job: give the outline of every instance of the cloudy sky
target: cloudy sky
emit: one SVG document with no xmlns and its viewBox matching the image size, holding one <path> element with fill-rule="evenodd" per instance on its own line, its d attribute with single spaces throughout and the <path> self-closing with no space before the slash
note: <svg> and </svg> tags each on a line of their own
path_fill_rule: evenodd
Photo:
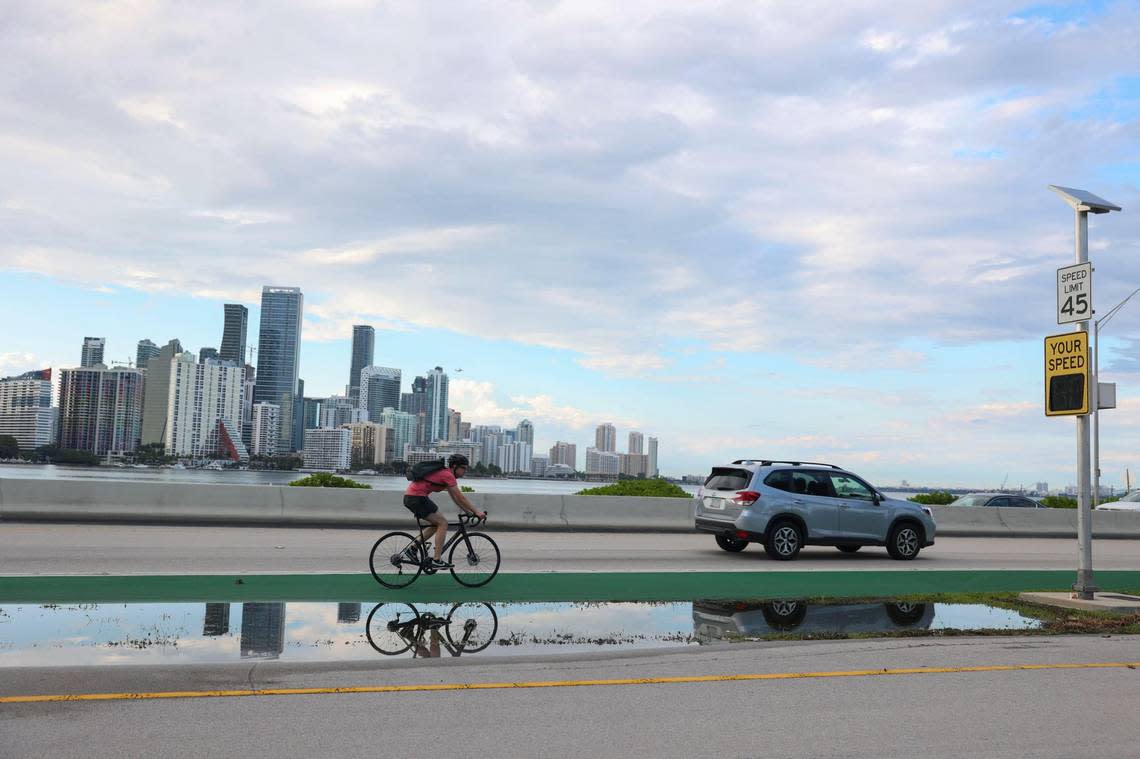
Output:
<svg viewBox="0 0 1140 759">
<path fill-rule="evenodd" d="M 622 448 L 630 428 L 659 437 L 665 474 L 699 473 L 733 456 L 803 458 L 845 464 L 880 484 L 984 486 L 1075 483 L 1075 422 L 1043 416 L 1042 338 L 1055 332 L 1055 269 L 1073 262 L 1073 213 L 1045 185 L 1084 187 L 1125 207 L 1089 223 L 1095 304 L 1101 316 L 1140 285 L 1140 10 L 1136 3 L 896 2 L 364 2 L 187 3 L 13 1 L 0 8 L 0 292 L 6 315 L 0 341 L 0 374 L 77 364 L 83 335 L 107 336 L 109 360 L 133 358 L 137 340 L 179 338 L 191 349 L 220 343 L 223 302 L 247 303 L 254 342 L 261 285 L 301 286 L 307 298 L 301 368 L 308 396 L 344 391 L 352 323 L 377 327 L 376 363 L 403 368 L 405 380 L 438 364 L 452 373 L 452 405 L 474 424 L 535 423 L 539 449 L 559 438 L 592 445 L 594 425 L 614 421 Z M 1140 472 L 1140 297 L 1103 329 L 1102 380 L 1118 382 L 1119 407 L 1100 415 L 1103 481 L 1115 485 Z"/>
</svg>

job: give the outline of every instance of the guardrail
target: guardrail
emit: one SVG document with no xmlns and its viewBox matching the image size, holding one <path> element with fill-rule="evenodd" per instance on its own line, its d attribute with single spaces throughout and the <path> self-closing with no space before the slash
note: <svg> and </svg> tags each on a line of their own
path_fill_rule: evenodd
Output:
<svg viewBox="0 0 1140 759">
<path fill-rule="evenodd" d="M 188 524 L 250 524 L 289 526 L 408 528 L 414 521 L 402 504 L 402 494 L 396 491 L 251 485 L 215 485 L 0 478 L 0 521 L 113 522 Z M 472 503 L 491 512 L 493 529 L 558 531 L 563 530 L 593 531 L 692 532 L 693 499 L 592 496 L 469 493 Z M 1048 537 L 1076 538 L 1076 510 L 1053 509 L 1008 509 L 932 506 L 940 536 Z M 1140 539 L 1140 513 L 1104 512 L 1093 512 L 1093 533 L 1096 538 Z M 445 493 L 437 500 L 446 514 L 453 510 Z"/>
</svg>

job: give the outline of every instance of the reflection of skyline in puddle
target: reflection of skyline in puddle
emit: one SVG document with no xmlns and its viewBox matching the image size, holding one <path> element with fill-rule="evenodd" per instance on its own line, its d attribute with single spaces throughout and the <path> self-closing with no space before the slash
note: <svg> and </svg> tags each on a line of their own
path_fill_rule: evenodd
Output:
<svg viewBox="0 0 1140 759">
<path fill-rule="evenodd" d="M 365 634 L 365 624 L 375 604 L 368 602 L 315 603 L 289 602 L 210 603 L 193 603 L 9 606 L 0 608 L 0 667 L 134 664 L 217 663 L 245 660 L 322 661 L 373 659 L 379 657 Z M 691 603 L 491 603 L 496 621 L 492 638 L 476 652 L 478 656 L 509 656 L 675 647 L 784 634 L 820 635 L 869 634 L 907 629 L 1016 630 L 1037 627 L 1037 621 L 1008 610 L 977 604 L 910 603 L 812 604 L 796 601 L 742 602 L 698 601 Z M 448 632 L 458 641 L 461 623 L 449 628 L 440 622 L 402 655 L 450 656 Z M 415 612 L 445 621 L 454 606 L 450 604 L 414 604 Z M 468 634 L 485 635 L 486 625 Z"/>
</svg>

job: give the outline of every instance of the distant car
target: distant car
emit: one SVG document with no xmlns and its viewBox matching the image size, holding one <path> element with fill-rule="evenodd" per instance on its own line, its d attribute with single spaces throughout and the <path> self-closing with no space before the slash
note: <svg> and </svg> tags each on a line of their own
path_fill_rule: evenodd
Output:
<svg viewBox="0 0 1140 759">
<path fill-rule="evenodd" d="M 960 497 L 948 505 L 952 507 L 987 507 L 1010 508 L 1048 508 L 1034 499 L 1023 496 L 1000 493 L 971 493 Z"/>
<path fill-rule="evenodd" d="M 1097 510 L 1116 511 L 1140 511 L 1140 490 L 1136 490 L 1127 494 L 1116 501 L 1098 504 Z"/>
<path fill-rule="evenodd" d="M 779 560 L 793 560 L 804 545 L 828 545 L 850 554 L 865 546 L 885 546 L 892 559 L 913 560 L 923 547 L 933 545 L 936 528 L 931 509 L 916 503 L 890 498 L 859 477 L 834 465 L 805 462 L 741 459 L 713 469 L 695 498 L 695 530 L 713 534 L 719 548 L 732 553 L 744 550 L 750 542 L 760 543 L 770 557 Z"/>
</svg>

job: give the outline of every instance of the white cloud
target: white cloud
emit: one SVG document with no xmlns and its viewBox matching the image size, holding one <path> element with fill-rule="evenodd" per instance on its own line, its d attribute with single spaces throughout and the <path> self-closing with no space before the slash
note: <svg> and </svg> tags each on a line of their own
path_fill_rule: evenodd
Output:
<svg viewBox="0 0 1140 759">
<path fill-rule="evenodd" d="M 510 396 L 511 406 L 502 405 L 493 382 L 451 378 L 449 385 L 449 405 L 462 410 L 465 419 L 477 424 L 496 425 L 513 428 L 525 417 L 537 425 L 553 425 L 558 429 L 568 429 L 578 431 L 594 428 L 601 420 L 609 420 L 622 427 L 636 428 L 640 426 L 636 420 L 629 419 L 620 414 L 580 409 L 572 406 L 560 404 L 547 395 L 524 396 L 520 395 Z M 544 430 L 543 435 L 554 439 Z"/>
</svg>

